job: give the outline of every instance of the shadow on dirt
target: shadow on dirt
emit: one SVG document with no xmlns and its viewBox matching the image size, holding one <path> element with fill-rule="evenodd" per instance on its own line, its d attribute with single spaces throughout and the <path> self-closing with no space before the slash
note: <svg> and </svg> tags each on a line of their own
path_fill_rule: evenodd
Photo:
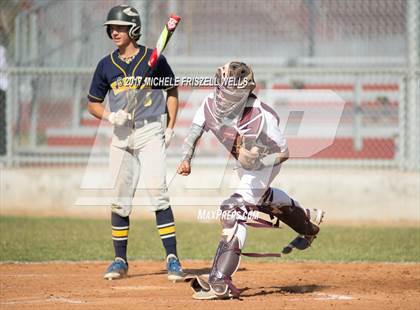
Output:
<svg viewBox="0 0 420 310">
<path fill-rule="evenodd" d="M 211 270 L 211 268 L 200 268 L 194 269 L 188 268 L 190 269 L 183 269 L 185 273 L 192 275 L 198 275 L 209 274 Z M 167 271 L 165 270 L 160 270 L 162 271 L 158 271 L 149 273 L 145 273 L 129 274 L 128 277 L 130 278 L 143 277 L 150 276 L 167 274 Z M 246 271 L 246 268 L 239 268 L 237 271 L 237 272 Z"/>
<path fill-rule="evenodd" d="M 275 286 L 267 287 L 251 288 L 247 288 L 243 289 L 243 292 L 251 290 L 258 290 L 254 293 L 248 292 L 250 293 L 241 294 L 241 297 L 246 297 L 261 296 L 275 294 L 280 294 L 284 295 L 289 294 L 305 294 L 323 290 L 329 288 L 329 286 L 310 284 L 312 285 L 306 285 L 284 286 Z"/>
<path fill-rule="evenodd" d="M 161 270 L 163 271 L 159 271 L 150 273 L 145 273 L 129 274 L 128 276 L 129 278 L 144 277 L 149 276 L 160 275 L 167 274 L 167 271 L 165 270 Z"/>
</svg>

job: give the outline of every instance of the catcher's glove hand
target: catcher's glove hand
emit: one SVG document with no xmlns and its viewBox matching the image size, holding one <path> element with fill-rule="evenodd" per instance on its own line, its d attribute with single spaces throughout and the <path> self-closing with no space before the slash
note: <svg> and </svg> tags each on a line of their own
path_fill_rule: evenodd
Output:
<svg viewBox="0 0 420 310">
<path fill-rule="evenodd" d="M 260 160 L 261 156 L 261 150 L 256 144 L 245 137 L 241 137 L 239 141 L 237 146 L 238 152 L 238 160 L 242 167 L 247 170 L 256 170 L 260 169 L 262 165 Z"/>
<path fill-rule="evenodd" d="M 247 170 L 258 170 L 261 166 L 262 165 L 260 159 L 260 151 L 258 147 L 257 146 L 253 146 L 250 150 L 246 149 L 244 145 L 239 148 L 238 160 L 242 167 Z"/>
</svg>

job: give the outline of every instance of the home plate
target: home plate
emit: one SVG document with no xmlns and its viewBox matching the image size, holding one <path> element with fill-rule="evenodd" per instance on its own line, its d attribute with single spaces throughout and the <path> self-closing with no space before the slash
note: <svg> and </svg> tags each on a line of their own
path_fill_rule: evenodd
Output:
<svg viewBox="0 0 420 310">
<path fill-rule="evenodd" d="M 316 300 L 352 300 L 353 298 L 353 297 L 346 295 L 329 294 L 321 293 L 316 293 L 314 294 L 321 297 L 313 298 Z"/>
<path fill-rule="evenodd" d="M 168 289 L 171 287 L 155 286 L 118 286 L 116 287 L 112 287 L 112 289 L 123 290 L 157 290 L 164 289 Z"/>
</svg>

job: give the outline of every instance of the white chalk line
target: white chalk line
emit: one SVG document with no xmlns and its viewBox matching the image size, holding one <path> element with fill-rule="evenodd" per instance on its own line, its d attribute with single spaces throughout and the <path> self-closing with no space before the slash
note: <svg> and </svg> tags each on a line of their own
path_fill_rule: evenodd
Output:
<svg viewBox="0 0 420 310">
<path fill-rule="evenodd" d="M 311 297 L 314 295 L 319 297 L 310 298 L 312 299 L 315 300 L 343 300 L 347 301 L 349 300 L 353 300 L 353 297 L 349 295 L 330 294 L 324 293 L 315 293 L 310 295 Z M 303 298 L 293 298 L 287 300 L 289 301 L 307 301 L 308 299 L 303 296 L 301 297 Z"/>
<path fill-rule="evenodd" d="M 316 293 L 314 294 L 321 297 L 313 298 L 316 300 L 352 300 L 353 298 L 352 296 L 346 295 L 331 294 L 321 293 Z"/>
<path fill-rule="evenodd" d="M 49 274 L 1 274 L 2 277 L 50 277 L 55 275 Z M 61 278 L 61 275 L 57 275 L 55 276 L 60 276 Z"/>
<path fill-rule="evenodd" d="M 45 299 L 44 299 L 25 297 L 8 301 L 4 301 L 0 302 L 0 304 L 4 305 L 19 304 L 37 304 L 41 303 L 58 302 L 72 304 L 80 304 L 87 303 L 86 301 L 73 299 L 57 296 L 51 296 Z"/>
<path fill-rule="evenodd" d="M 57 302 L 55 301 L 66 303 L 75 304 L 79 304 L 86 303 L 86 301 L 71 299 L 63 297 L 57 296 L 52 296 L 48 298 L 48 302 L 49 301 Z"/>
<path fill-rule="evenodd" d="M 170 289 L 170 287 L 158 286 L 114 286 L 116 287 L 112 287 L 112 289 L 121 290 L 153 290 Z"/>
</svg>

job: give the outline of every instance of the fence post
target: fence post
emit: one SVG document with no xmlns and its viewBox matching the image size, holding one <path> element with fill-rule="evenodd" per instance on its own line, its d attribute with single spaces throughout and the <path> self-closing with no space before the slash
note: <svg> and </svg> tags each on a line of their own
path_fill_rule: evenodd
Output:
<svg viewBox="0 0 420 310">
<path fill-rule="evenodd" d="M 420 142 L 420 138 L 419 125 L 420 119 L 419 115 L 420 111 L 419 107 L 420 101 L 418 97 L 420 93 L 417 87 L 417 70 L 419 65 L 420 51 L 419 47 L 420 35 L 419 25 L 420 7 L 418 0 L 409 0 L 407 7 L 407 34 L 408 52 L 407 93 L 407 119 L 408 123 L 407 138 L 408 145 L 407 156 L 407 164 L 409 170 L 416 170 L 420 169 L 420 162 L 419 154 L 420 150 L 419 146 Z"/>
<path fill-rule="evenodd" d="M 13 104 L 12 95 L 12 87 L 17 87 L 14 85 L 10 85 L 13 84 L 9 82 L 8 85 L 6 92 L 6 112 L 5 110 L 6 116 L 5 115 L 6 125 L 6 166 L 9 167 L 13 165 L 13 147 L 12 140 L 13 136 L 12 129 L 12 123 L 13 119 L 12 114 L 12 102 Z M 9 70 L 7 73 L 8 81 L 11 81 L 11 75 Z"/>
<path fill-rule="evenodd" d="M 398 118 L 398 123 L 397 152 L 396 156 L 398 162 L 397 162 L 399 170 L 403 171 L 407 169 L 406 164 L 406 154 L 407 138 L 406 134 L 407 126 L 407 83 L 407 78 L 403 76 L 399 84 L 399 95 Z"/>
<path fill-rule="evenodd" d="M 38 129 L 38 101 L 37 86 L 39 82 L 33 75 L 30 79 L 31 95 L 32 95 L 31 106 L 31 119 L 29 137 L 29 145 L 32 147 L 36 147 L 37 143 Z M 29 34 L 30 38 L 29 43 L 29 52 L 30 62 L 32 66 L 37 66 L 39 62 L 38 57 L 38 30 L 37 17 L 36 12 L 30 12 L 29 15 Z"/>
<path fill-rule="evenodd" d="M 362 120 L 363 117 L 362 112 L 363 114 L 361 102 L 362 100 L 362 91 L 361 78 L 359 74 L 357 74 L 356 77 L 355 88 L 354 93 L 353 112 L 354 110 L 354 131 L 353 142 L 354 148 L 358 151 L 362 150 L 363 146 Z"/>
<path fill-rule="evenodd" d="M 80 64 L 82 61 L 82 40 L 84 40 L 84 35 L 80 35 L 83 33 L 82 28 L 82 15 L 81 2 L 76 1 L 71 4 L 72 15 L 72 19 L 74 20 L 72 28 L 73 33 L 73 37 L 77 38 L 73 43 L 73 60 L 75 64 Z M 72 128 L 78 128 L 80 124 L 80 120 L 82 115 L 81 108 L 81 91 L 82 86 L 81 83 L 81 79 L 78 75 L 73 80 L 73 95 L 74 93 L 73 102 L 74 102 L 73 107 Z"/>
</svg>

